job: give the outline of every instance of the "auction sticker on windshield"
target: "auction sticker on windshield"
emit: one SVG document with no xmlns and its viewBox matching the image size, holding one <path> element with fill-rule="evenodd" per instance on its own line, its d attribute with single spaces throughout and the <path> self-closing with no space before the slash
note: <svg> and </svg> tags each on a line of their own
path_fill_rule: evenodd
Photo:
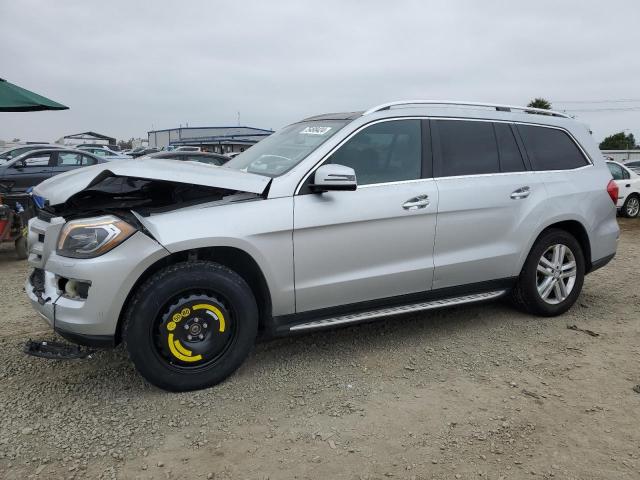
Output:
<svg viewBox="0 0 640 480">
<path fill-rule="evenodd" d="M 310 126 L 306 126 L 301 132 L 300 130 L 300 134 L 317 135 L 323 135 L 330 131 L 331 127 Z"/>
</svg>

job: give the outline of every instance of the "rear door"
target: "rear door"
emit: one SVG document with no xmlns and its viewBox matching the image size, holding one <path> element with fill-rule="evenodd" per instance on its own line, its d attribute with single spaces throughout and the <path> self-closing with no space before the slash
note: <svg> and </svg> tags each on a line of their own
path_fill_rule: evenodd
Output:
<svg viewBox="0 0 640 480">
<path fill-rule="evenodd" d="M 55 154 L 52 152 L 45 152 L 35 151 L 23 157 L 20 161 L 14 163 L 6 169 L 6 179 L 13 184 L 13 189 L 19 191 L 23 191 L 40 183 L 51 176 Z"/>
<path fill-rule="evenodd" d="M 431 171 L 428 124 L 418 119 L 396 119 L 370 124 L 354 134 L 331 154 L 326 162 L 348 166 L 356 170 L 357 190 L 310 193 L 305 185 L 294 199 L 294 248 L 296 311 L 301 312 L 427 291 L 431 289 L 433 270 L 433 251 L 438 193 Z M 313 173 L 306 182 L 313 182 Z"/>
<path fill-rule="evenodd" d="M 451 287 L 509 278 L 517 275 L 517 266 L 523 247 L 529 240 L 541 217 L 541 211 L 537 207 L 546 197 L 544 184 L 530 171 L 512 125 L 508 123 L 474 120 L 440 119 L 431 121 L 433 138 L 434 172 L 439 193 L 437 232 L 434 250 L 435 271 L 433 289 Z"/>
</svg>

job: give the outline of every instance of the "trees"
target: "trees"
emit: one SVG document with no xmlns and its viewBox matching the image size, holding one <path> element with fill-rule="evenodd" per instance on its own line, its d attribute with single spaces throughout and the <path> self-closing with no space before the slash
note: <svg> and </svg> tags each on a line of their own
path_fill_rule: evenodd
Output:
<svg viewBox="0 0 640 480">
<path fill-rule="evenodd" d="M 607 137 L 600 143 L 599 148 L 602 150 L 624 150 L 636 148 L 636 144 L 634 136 L 632 133 L 626 134 L 622 131 L 611 135 Z"/>
<path fill-rule="evenodd" d="M 528 107 L 550 110 L 552 106 L 550 102 L 543 98 L 539 97 L 529 102 Z"/>
<path fill-rule="evenodd" d="M 132 148 L 133 138 L 132 138 L 127 141 L 123 140 L 120 140 L 118 143 L 118 147 L 122 150 L 126 149 L 130 149 Z"/>
</svg>

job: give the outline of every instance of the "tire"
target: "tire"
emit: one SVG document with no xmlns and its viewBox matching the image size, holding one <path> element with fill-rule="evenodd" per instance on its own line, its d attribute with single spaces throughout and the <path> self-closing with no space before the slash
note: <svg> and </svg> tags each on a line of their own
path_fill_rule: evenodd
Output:
<svg viewBox="0 0 640 480">
<path fill-rule="evenodd" d="M 14 241 L 17 258 L 20 260 L 23 260 L 29 257 L 28 256 L 27 237 L 22 236 L 18 238 Z"/>
<path fill-rule="evenodd" d="M 575 302 L 579 295 L 583 285 L 585 272 L 585 261 L 582 249 L 578 241 L 568 232 L 558 229 L 549 229 L 541 234 L 533 246 L 526 260 L 515 287 L 512 292 L 512 302 L 520 309 L 531 314 L 548 317 L 559 315 L 566 312 Z M 556 245 L 565 246 L 564 254 L 562 249 L 558 250 L 562 256 L 562 269 L 549 266 L 554 261 L 543 262 L 542 257 L 555 259 Z M 547 288 L 551 288 L 546 299 L 542 298 Z M 541 273 L 538 269 L 539 264 L 545 272 Z M 574 269 L 569 268 L 572 261 L 575 265 Z M 562 282 L 563 290 L 558 282 Z M 551 286 L 546 282 L 553 282 Z"/>
<path fill-rule="evenodd" d="M 624 203 L 622 209 L 622 213 L 625 217 L 629 218 L 633 218 L 637 217 L 640 211 L 640 197 L 634 194 L 628 196 Z"/>
<path fill-rule="evenodd" d="M 125 313 L 123 328 L 123 342 L 131 360 L 140 374 L 153 385 L 169 391 L 186 391 L 206 388 L 222 382 L 241 365 L 254 346 L 258 329 L 258 308 L 252 291 L 243 278 L 223 265 L 208 261 L 191 261 L 171 265 L 154 274 L 137 289 Z"/>
</svg>

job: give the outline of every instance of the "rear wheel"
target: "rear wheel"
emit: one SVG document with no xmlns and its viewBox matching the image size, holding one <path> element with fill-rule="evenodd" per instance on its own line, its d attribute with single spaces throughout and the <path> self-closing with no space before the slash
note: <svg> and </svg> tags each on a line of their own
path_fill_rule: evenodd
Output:
<svg viewBox="0 0 640 480">
<path fill-rule="evenodd" d="M 640 197 L 634 194 L 629 196 L 626 200 L 624 204 L 622 209 L 624 216 L 629 218 L 633 218 L 637 217 L 640 212 Z"/>
<path fill-rule="evenodd" d="M 530 313 L 543 316 L 555 316 L 566 312 L 575 302 L 580 293 L 584 281 L 585 267 L 585 262 L 580 245 L 574 237 L 566 231 L 557 229 L 550 229 L 542 234 L 531 250 L 519 277 L 518 282 L 512 293 L 512 297 L 516 306 Z"/>
<path fill-rule="evenodd" d="M 136 293 L 127 311 L 123 328 L 123 339 L 131 359 L 138 371 L 151 383 L 166 390 L 183 391 L 209 387 L 222 381 L 239 367 L 254 345 L 258 324 L 258 312 L 255 299 L 249 286 L 237 273 L 217 263 L 204 261 L 178 263 L 159 271 L 144 283 Z"/>
</svg>

